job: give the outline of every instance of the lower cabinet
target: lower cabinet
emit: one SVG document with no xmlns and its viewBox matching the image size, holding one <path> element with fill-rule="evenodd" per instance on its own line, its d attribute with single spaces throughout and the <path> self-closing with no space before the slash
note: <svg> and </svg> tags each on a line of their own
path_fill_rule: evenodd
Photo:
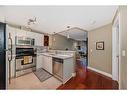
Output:
<svg viewBox="0 0 127 95">
<path fill-rule="evenodd" d="M 46 56 L 44 54 L 42 60 L 43 58 L 43 69 L 44 69 L 50 73 L 52 74 L 52 57 Z"/>
<path fill-rule="evenodd" d="M 47 71 L 52 74 L 52 57 L 43 55 L 39 54 L 41 55 L 37 55 L 37 60 L 36 69 L 42 68 L 46 70 Z"/>
<path fill-rule="evenodd" d="M 37 55 L 37 60 L 36 69 L 43 68 L 43 55 Z"/>
</svg>

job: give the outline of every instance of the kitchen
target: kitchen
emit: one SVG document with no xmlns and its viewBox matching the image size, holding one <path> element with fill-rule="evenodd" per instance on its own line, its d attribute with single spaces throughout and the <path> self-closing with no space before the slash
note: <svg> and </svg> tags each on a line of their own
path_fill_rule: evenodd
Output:
<svg viewBox="0 0 127 95">
<path fill-rule="evenodd" d="M 6 85 L 8 90 L 9 89 L 23 89 L 26 87 L 21 88 L 16 86 L 16 83 L 11 82 L 14 81 L 20 77 L 21 77 L 34 72 L 35 76 L 42 82 L 52 77 L 56 78 L 56 80 L 60 81 L 60 84 L 63 84 L 67 82 L 71 77 L 75 75 L 74 64 L 75 66 L 75 58 L 74 60 L 75 51 L 70 51 L 54 50 L 50 50 L 48 49 L 50 37 L 46 34 L 34 32 L 28 29 L 24 29 L 24 27 L 18 26 L 14 26 L 12 25 L 1 23 L 1 25 L 4 24 L 6 27 L 4 31 L 6 32 L 6 41 L 7 46 L 8 50 L 6 49 L 7 53 L 6 58 L 8 65 L 5 66 L 8 68 L 7 78 L 8 76 L 8 82 Z M 25 89 L 29 89 L 31 88 L 27 88 Z M 20 82 L 22 83 L 21 80 Z"/>
</svg>

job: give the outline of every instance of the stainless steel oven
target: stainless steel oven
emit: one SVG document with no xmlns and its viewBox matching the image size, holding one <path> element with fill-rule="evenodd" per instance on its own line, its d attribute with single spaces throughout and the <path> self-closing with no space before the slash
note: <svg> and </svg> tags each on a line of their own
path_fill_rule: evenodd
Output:
<svg viewBox="0 0 127 95">
<path fill-rule="evenodd" d="M 16 45 L 21 45 L 30 46 L 34 46 L 35 42 L 35 39 L 31 38 L 23 37 L 16 36 Z"/>
<path fill-rule="evenodd" d="M 14 70 L 16 70 L 15 75 L 17 77 L 31 72 L 35 70 L 36 70 L 36 55 L 34 51 L 34 48 L 16 48 L 16 64 L 15 62 L 16 67 L 15 65 L 16 69 Z"/>
</svg>

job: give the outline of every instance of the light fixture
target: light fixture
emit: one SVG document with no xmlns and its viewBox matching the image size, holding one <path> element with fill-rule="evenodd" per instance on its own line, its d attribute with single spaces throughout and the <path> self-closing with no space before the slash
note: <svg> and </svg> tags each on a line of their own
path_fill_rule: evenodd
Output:
<svg viewBox="0 0 127 95">
<path fill-rule="evenodd" d="M 67 36 L 68 40 L 70 37 L 70 35 L 68 33 Z"/>
<path fill-rule="evenodd" d="M 55 36 L 55 32 L 53 32 L 54 37 L 53 35 L 53 41 L 56 41 Z"/>
<path fill-rule="evenodd" d="M 91 20 L 90 24 L 92 25 L 96 23 L 96 21 L 95 20 Z"/>
<path fill-rule="evenodd" d="M 70 26 L 67 26 L 67 28 L 70 28 Z"/>
<path fill-rule="evenodd" d="M 69 40 L 70 36 L 68 30 L 67 32 L 67 37 Z M 67 27 L 69 30 L 70 26 L 67 26 Z"/>
<path fill-rule="evenodd" d="M 28 23 L 28 25 L 35 24 L 37 20 L 35 16 L 34 18 L 32 18 L 28 19 L 27 25 Z"/>
</svg>

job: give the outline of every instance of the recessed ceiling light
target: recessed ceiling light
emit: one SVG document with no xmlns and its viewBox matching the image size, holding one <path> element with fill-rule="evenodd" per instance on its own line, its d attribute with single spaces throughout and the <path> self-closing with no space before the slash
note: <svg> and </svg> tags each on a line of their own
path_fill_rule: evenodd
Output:
<svg viewBox="0 0 127 95">
<path fill-rule="evenodd" d="M 96 23 L 96 22 L 97 21 L 93 20 L 89 23 L 92 25 Z"/>
</svg>

